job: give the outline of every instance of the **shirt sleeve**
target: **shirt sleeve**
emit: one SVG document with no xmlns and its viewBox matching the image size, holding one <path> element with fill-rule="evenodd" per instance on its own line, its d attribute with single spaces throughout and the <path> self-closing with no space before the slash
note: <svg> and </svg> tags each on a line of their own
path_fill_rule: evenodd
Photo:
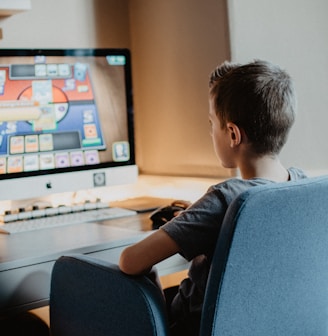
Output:
<svg viewBox="0 0 328 336">
<path fill-rule="evenodd" d="M 180 254 L 188 260 L 192 260 L 195 257 L 202 254 L 208 255 L 207 254 L 214 250 L 218 235 L 227 207 L 226 201 L 221 191 L 211 187 L 206 194 L 186 210 L 163 226 L 160 228 L 163 230 L 177 243 L 180 248 Z"/>
</svg>

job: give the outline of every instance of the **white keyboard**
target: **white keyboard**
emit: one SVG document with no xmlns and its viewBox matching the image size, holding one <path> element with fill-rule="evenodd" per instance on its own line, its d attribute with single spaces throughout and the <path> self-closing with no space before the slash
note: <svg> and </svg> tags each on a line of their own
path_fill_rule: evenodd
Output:
<svg viewBox="0 0 328 336">
<path fill-rule="evenodd" d="M 37 216 L 39 218 L 33 218 L 23 219 L 17 218 L 17 220 L 10 221 L 5 224 L 0 224 L 0 233 L 10 234 L 29 231 L 76 224 L 106 220 L 136 215 L 136 211 L 121 208 L 109 207 L 79 211 L 75 206 L 74 208 L 63 206 L 65 207 L 52 208 L 30 211 L 32 212 L 22 212 L 20 217 Z"/>
</svg>

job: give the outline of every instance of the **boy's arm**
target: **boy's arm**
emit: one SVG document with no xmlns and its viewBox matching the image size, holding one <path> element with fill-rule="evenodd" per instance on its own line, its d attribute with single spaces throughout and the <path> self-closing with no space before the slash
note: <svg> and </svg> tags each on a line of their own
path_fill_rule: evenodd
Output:
<svg viewBox="0 0 328 336">
<path fill-rule="evenodd" d="M 125 273 L 132 275 L 147 273 L 154 265 L 163 260 L 179 252 L 179 247 L 171 237 L 163 230 L 159 229 L 149 236 L 143 240 L 139 242 L 124 249 L 120 257 L 119 266 L 121 270 Z"/>
</svg>

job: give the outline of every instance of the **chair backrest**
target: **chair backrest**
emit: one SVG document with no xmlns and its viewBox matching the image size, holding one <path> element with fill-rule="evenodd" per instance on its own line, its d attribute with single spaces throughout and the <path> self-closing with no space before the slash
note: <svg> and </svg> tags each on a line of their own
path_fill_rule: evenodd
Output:
<svg viewBox="0 0 328 336">
<path fill-rule="evenodd" d="M 251 188 L 237 198 L 229 208 L 224 221 L 213 260 L 204 302 L 200 336 L 214 335 L 231 336 L 316 335 L 328 335 L 328 177 L 315 177 L 298 181 Z"/>
<path fill-rule="evenodd" d="M 80 254 L 61 257 L 56 261 L 52 273 L 50 300 L 50 312 L 51 336 L 135 336 L 139 335 L 146 336 L 168 336 L 166 313 L 162 292 L 146 276 L 130 277 L 122 273 L 116 265 Z"/>
</svg>

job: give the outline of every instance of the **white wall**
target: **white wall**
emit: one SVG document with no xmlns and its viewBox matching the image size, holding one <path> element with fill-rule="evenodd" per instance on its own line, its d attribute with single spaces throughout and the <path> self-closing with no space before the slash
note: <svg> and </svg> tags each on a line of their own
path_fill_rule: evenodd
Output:
<svg viewBox="0 0 328 336">
<path fill-rule="evenodd" d="M 0 42 L 0 48 L 75 48 L 110 47 L 129 47 L 130 43 L 129 30 L 128 0 L 31 0 L 31 10 L 13 15 L 9 17 L 0 19 L 0 26 L 3 31 L 3 38 Z"/>
<path fill-rule="evenodd" d="M 328 114 L 328 22 L 328 4 L 327 0 L 239 0 L 229 0 L 229 16 L 231 36 L 232 59 L 239 62 L 246 62 L 256 58 L 261 58 L 269 60 L 282 66 L 291 74 L 295 82 L 299 104 L 297 120 L 286 147 L 282 153 L 282 159 L 285 164 L 299 166 L 309 171 L 328 170 L 328 141 L 327 136 Z"/>
</svg>

